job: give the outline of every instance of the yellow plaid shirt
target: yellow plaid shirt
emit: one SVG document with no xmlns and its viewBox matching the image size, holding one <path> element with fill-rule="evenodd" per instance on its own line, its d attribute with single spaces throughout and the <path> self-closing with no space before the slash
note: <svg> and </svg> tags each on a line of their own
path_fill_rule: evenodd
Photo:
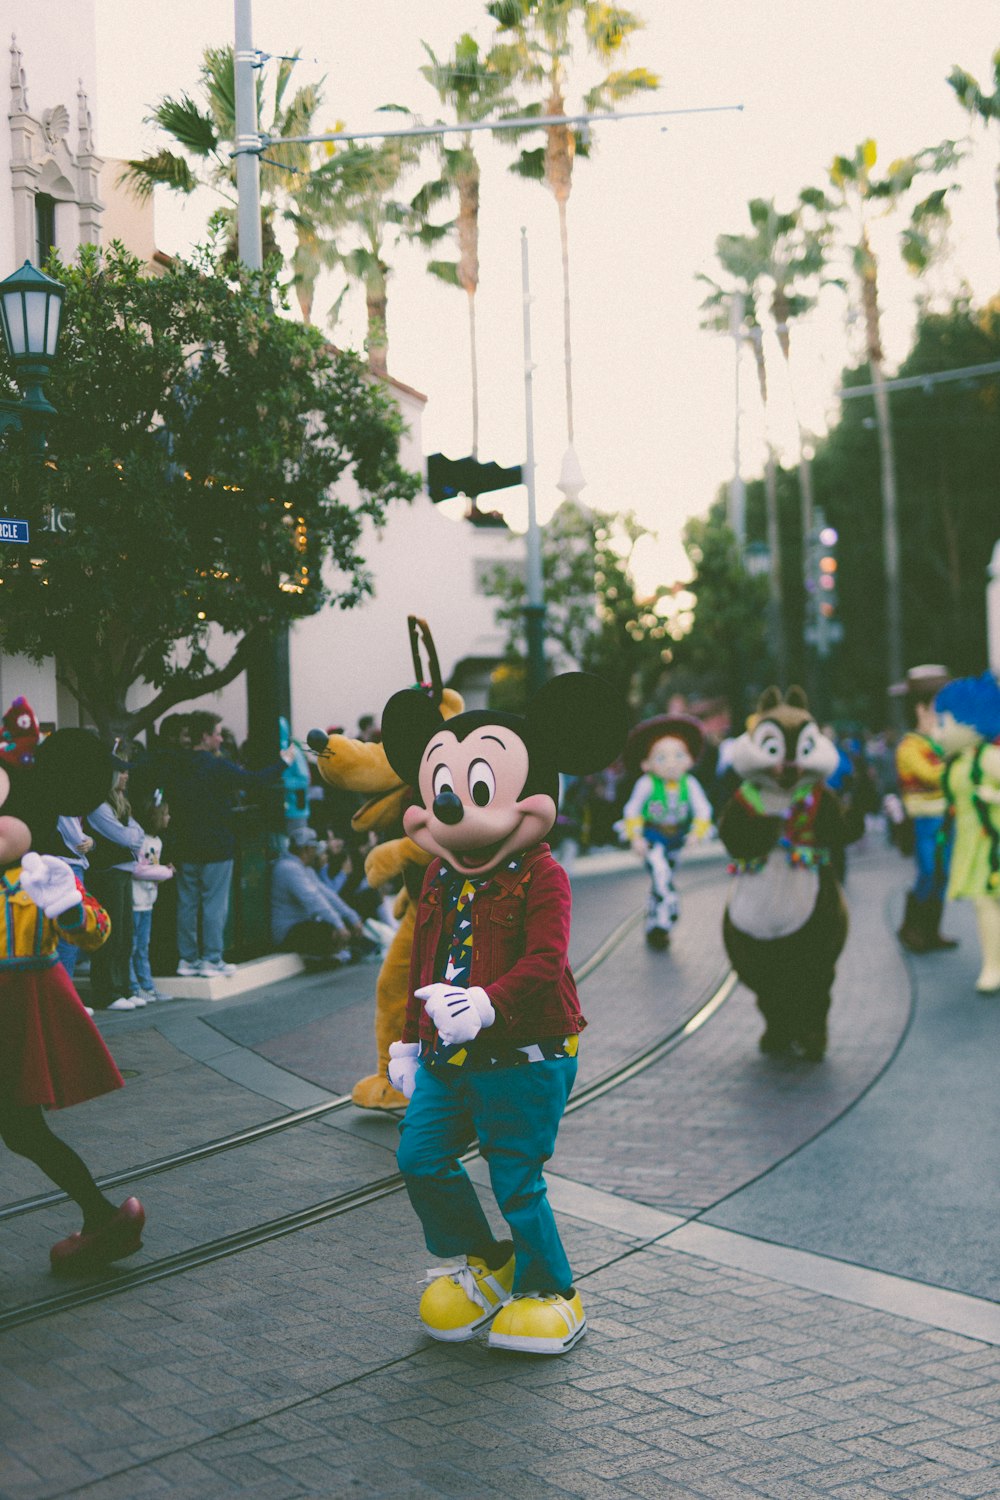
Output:
<svg viewBox="0 0 1000 1500">
<path fill-rule="evenodd" d="M 87 951 L 93 951 L 103 944 L 110 932 L 110 919 L 102 906 L 79 886 L 81 905 L 71 909 L 56 919 L 48 919 L 20 887 L 20 866 L 12 866 L 0 876 L 0 970 L 49 966 L 54 963 L 58 940 L 62 938 Z"/>
</svg>

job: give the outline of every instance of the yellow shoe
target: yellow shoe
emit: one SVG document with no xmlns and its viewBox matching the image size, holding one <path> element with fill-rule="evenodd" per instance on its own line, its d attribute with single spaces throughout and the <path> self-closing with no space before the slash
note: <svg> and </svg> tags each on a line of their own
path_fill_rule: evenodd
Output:
<svg viewBox="0 0 1000 1500">
<path fill-rule="evenodd" d="M 491 1270 L 481 1258 L 469 1255 L 466 1263 L 449 1268 L 438 1268 L 428 1273 L 429 1284 L 422 1295 L 419 1311 L 421 1323 L 429 1336 L 442 1341 L 463 1341 L 471 1338 L 510 1300 L 516 1260 L 512 1254 L 500 1269 Z"/>
<path fill-rule="evenodd" d="M 490 1347 L 532 1354 L 555 1355 L 567 1352 L 582 1338 L 586 1330 L 586 1320 L 579 1294 L 575 1290 L 570 1298 L 555 1294 L 518 1294 L 502 1309 L 491 1327 L 488 1340 Z"/>
</svg>

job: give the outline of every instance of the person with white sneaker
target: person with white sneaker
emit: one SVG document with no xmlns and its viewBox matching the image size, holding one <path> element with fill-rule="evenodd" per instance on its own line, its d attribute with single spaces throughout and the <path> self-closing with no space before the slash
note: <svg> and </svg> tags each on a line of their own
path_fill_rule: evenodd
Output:
<svg viewBox="0 0 1000 1500">
<path fill-rule="evenodd" d="M 556 820 L 560 771 L 579 776 L 601 769 L 619 755 L 627 732 L 624 705 L 610 686 L 590 674 L 570 673 L 549 681 L 531 701 L 526 716 L 477 709 L 444 721 L 430 697 L 418 688 L 395 694 L 382 718 L 383 745 L 392 768 L 416 793 L 403 818 L 406 835 L 432 855 L 418 906 L 410 969 L 410 993 L 402 1039 L 390 1045 L 389 1079 L 410 1101 L 400 1128 L 398 1162 L 430 1252 L 448 1262 L 430 1270 L 418 1313 L 425 1332 L 441 1342 L 464 1342 L 488 1326 L 491 1349 L 554 1356 L 570 1350 L 586 1332 L 586 1317 L 546 1194 L 543 1174 L 575 1078 L 579 1036 L 585 1025 L 568 959 L 571 901 L 568 877 L 542 841 Z M 476 1138 L 511 1239 L 496 1240 L 460 1157 Z"/>
<path fill-rule="evenodd" d="M 236 793 L 278 783 L 287 763 L 296 753 L 290 745 L 278 762 L 260 771 L 250 771 L 220 755 L 223 738 L 220 715 L 207 710 L 195 710 L 187 716 L 191 749 L 180 754 L 171 770 L 166 789 L 172 816 L 171 857 L 176 870 L 178 977 L 231 977 L 236 967 L 224 960 L 223 945 L 236 847 L 233 801 Z"/>
<path fill-rule="evenodd" d="M 132 815 L 127 793 L 129 774 L 128 762 L 114 757 L 115 777 L 107 799 L 87 815 L 85 823 L 95 843 L 90 853 L 89 885 L 111 919 L 110 938 L 91 956 L 90 997 L 96 1010 L 130 1011 L 145 1006 L 146 1001 L 133 989 L 130 964 L 132 944 L 132 871 L 145 837 L 144 830 Z"/>
</svg>

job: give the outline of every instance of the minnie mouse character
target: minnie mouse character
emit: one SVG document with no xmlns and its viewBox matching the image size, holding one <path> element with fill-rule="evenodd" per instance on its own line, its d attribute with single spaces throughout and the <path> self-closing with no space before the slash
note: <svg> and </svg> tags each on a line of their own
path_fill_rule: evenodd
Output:
<svg viewBox="0 0 1000 1500">
<path fill-rule="evenodd" d="M 12 1151 L 31 1160 L 82 1208 L 83 1229 L 52 1247 L 49 1258 L 54 1272 L 74 1274 L 97 1270 L 139 1249 L 145 1216 L 138 1198 L 129 1198 L 118 1209 L 102 1194 L 80 1156 L 50 1131 L 42 1109 L 69 1106 L 123 1086 L 121 1076 L 56 954 L 60 937 L 89 952 L 99 948 L 109 933 L 108 914 L 85 891 L 64 859 L 32 851 L 32 843 L 53 848 L 57 818 L 86 814 L 105 797 L 112 775 L 111 755 L 89 731 L 72 729 L 58 730 L 38 745 L 37 723 L 24 699 L 18 699 L 4 720 L 5 735 L 0 743 L 0 1001 L 5 1045 L 0 1054 L 0 1137 Z"/>
<path fill-rule="evenodd" d="M 381 724 L 388 761 L 416 795 L 403 820 L 408 836 L 431 855 L 416 916 L 403 1038 L 390 1046 L 389 1079 L 411 1100 L 401 1128 L 398 1163 L 431 1253 L 457 1263 L 434 1269 L 420 1303 L 421 1324 L 434 1339 L 463 1342 L 491 1321 L 490 1347 L 531 1353 L 562 1354 L 582 1337 L 587 1323 L 546 1194 L 543 1174 L 576 1073 L 579 1034 L 585 1026 L 568 960 L 571 900 L 568 877 L 542 841 L 556 821 L 559 771 L 581 776 L 603 768 L 619 755 L 627 730 L 624 706 L 606 682 L 584 673 L 568 673 L 545 684 L 523 716 L 485 710 L 468 711 L 445 721 L 424 692 L 405 690 L 388 701 Z M 459 1158 L 477 1136 L 511 1240 L 497 1242 Z"/>
</svg>

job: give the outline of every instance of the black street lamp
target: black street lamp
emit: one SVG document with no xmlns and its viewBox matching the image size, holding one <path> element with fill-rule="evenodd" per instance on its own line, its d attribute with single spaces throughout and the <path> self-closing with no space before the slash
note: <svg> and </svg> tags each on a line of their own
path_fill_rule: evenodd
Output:
<svg viewBox="0 0 1000 1500">
<path fill-rule="evenodd" d="M 10 428 L 21 430 L 33 425 L 38 427 L 41 446 L 40 427 L 45 418 L 55 414 L 55 409 L 46 398 L 43 389 L 57 352 L 65 287 L 60 282 L 42 273 L 26 260 L 20 269 L 0 282 L 0 329 L 23 399 L 19 402 L 0 400 L 0 433 Z"/>
</svg>

